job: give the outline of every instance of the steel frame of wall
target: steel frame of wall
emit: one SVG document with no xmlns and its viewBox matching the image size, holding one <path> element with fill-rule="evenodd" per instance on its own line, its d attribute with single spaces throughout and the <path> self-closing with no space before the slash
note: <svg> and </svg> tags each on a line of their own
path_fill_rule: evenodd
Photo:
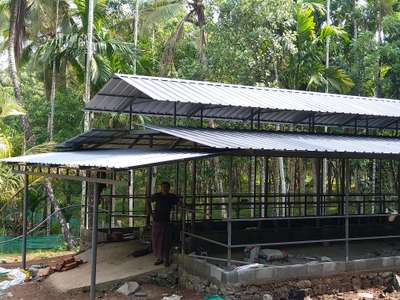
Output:
<svg viewBox="0 0 400 300">
<path fill-rule="evenodd" d="M 227 242 L 225 243 L 211 239 L 187 230 L 187 222 L 191 223 L 190 229 L 193 230 L 196 219 L 195 213 L 197 193 L 196 194 L 197 161 L 202 158 L 189 160 L 193 163 L 192 172 L 192 184 L 189 194 L 187 190 L 188 166 L 188 160 L 184 160 L 184 165 L 183 176 L 185 183 L 183 187 L 183 204 L 181 210 L 181 254 L 185 255 L 185 237 L 189 236 L 193 238 L 202 240 L 226 248 L 226 259 L 201 256 L 201 258 L 217 261 L 224 261 L 229 268 L 233 263 L 242 264 L 247 264 L 245 262 L 232 259 L 232 249 L 250 246 L 267 246 L 290 245 L 308 244 L 326 242 L 344 242 L 346 254 L 345 261 L 349 262 L 350 257 L 349 244 L 350 241 L 399 238 L 400 235 L 394 235 L 374 236 L 350 238 L 349 233 L 350 226 L 349 219 L 355 216 L 349 214 L 349 192 L 347 186 L 347 181 L 350 169 L 347 158 L 341 158 L 342 165 L 341 172 L 341 192 L 336 196 L 340 197 L 343 207 L 342 214 L 338 216 L 323 215 L 318 213 L 314 216 L 283 217 L 245 218 L 233 218 L 233 209 L 234 187 L 232 178 L 233 170 L 233 159 L 234 155 L 221 154 L 229 157 L 228 175 L 229 173 L 228 182 L 229 190 L 227 194 L 227 204 L 228 210 L 227 218 L 222 221 L 226 221 L 227 235 Z M 340 218 L 345 220 L 345 234 L 342 238 L 296 241 L 277 243 L 264 243 L 232 244 L 232 223 L 249 220 L 253 221 L 270 220 L 309 219 L 316 219 L 320 220 L 334 217 Z M 17 165 L 13 165 L 13 171 L 24 175 L 23 214 L 22 264 L 22 268 L 26 269 L 27 225 L 28 195 L 29 175 L 41 176 L 53 178 L 57 178 L 90 182 L 94 184 L 92 211 L 92 231 L 91 276 L 90 299 L 95 299 L 96 279 L 97 241 L 98 221 L 98 206 L 100 198 L 100 184 L 114 184 L 118 182 L 115 177 L 111 177 L 112 179 L 87 176 L 87 171 L 98 172 L 106 172 L 114 176 L 115 170 L 103 170 L 87 168 L 83 169 L 72 169 L 65 167 L 36 166 L 32 167 Z M 181 174 L 179 163 L 176 163 L 175 176 L 176 182 L 179 182 L 178 178 Z M 186 200 L 190 194 L 191 200 L 190 207 L 186 207 Z M 150 186 L 152 177 L 148 175 L 148 180 L 147 184 Z M 387 216 L 387 214 L 378 214 L 373 216 Z M 322 196 L 319 190 L 318 199 Z M 316 197 L 310 193 L 310 197 Z"/>
</svg>

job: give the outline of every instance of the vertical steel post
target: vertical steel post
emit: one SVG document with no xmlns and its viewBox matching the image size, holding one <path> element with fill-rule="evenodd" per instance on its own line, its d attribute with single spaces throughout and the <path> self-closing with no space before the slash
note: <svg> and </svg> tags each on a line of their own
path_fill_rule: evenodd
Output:
<svg viewBox="0 0 400 300">
<path fill-rule="evenodd" d="M 268 217 L 268 204 L 269 186 L 269 158 L 267 157 L 265 157 L 265 183 L 264 181 L 265 186 L 264 193 L 265 191 L 264 202 L 264 217 Z"/>
<path fill-rule="evenodd" d="M 382 159 L 379 159 L 379 165 L 378 163 L 379 171 L 379 183 L 378 188 L 379 186 L 379 191 L 380 213 L 383 214 L 385 213 L 385 205 L 384 200 L 382 196 L 382 168 L 383 162 L 382 164 Z"/>
<path fill-rule="evenodd" d="M 150 218 L 152 210 L 151 202 L 150 199 L 152 195 L 151 194 L 152 191 L 151 191 L 153 176 L 153 167 L 148 167 L 147 170 L 148 175 L 147 173 L 148 178 L 147 181 L 145 206 L 146 208 L 146 226 L 149 226 L 150 224 Z"/>
<path fill-rule="evenodd" d="M 252 158 L 254 161 L 253 178 L 253 183 L 252 181 L 253 189 L 253 217 L 257 216 L 256 215 L 256 203 L 257 199 L 256 194 L 257 178 L 257 156 L 252 157 Z"/>
<path fill-rule="evenodd" d="M 92 228 L 92 239 L 91 266 L 91 270 L 90 293 L 90 300 L 95 300 L 96 296 L 96 274 L 97 252 L 97 242 L 98 220 L 98 209 L 99 189 L 99 185 L 96 181 L 96 183 L 94 183 L 93 204 Z"/>
<path fill-rule="evenodd" d="M 177 125 L 177 104 L 178 103 L 174 102 L 174 108 L 173 119 L 174 127 L 178 126 Z"/>
<path fill-rule="evenodd" d="M 27 174 L 24 174 L 24 184 L 23 205 L 23 228 L 22 249 L 22 268 L 26 270 L 26 264 L 27 244 L 27 227 L 28 207 L 28 194 L 29 178 Z"/>
<path fill-rule="evenodd" d="M 191 229 L 192 233 L 194 232 L 194 228 L 196 217 L 196 189 L 197 177 L 196 179 L 197 173 L 197 162 L 198 161 L 194 160 L 192 162 L 192 198 L 191 207 L 192 211 L 191 216 Z"/>
<path fill-rule="evenodd" d="M 200 113 L 200 127 L 203 128 L 203 106 L 201 106 Z"/>
<path fill-rule="evenodd" d="M 129 130 L 132 130 L 132 101 L 131 101 L 129 109 L 130 109 L 129 112 Z"/>
<path fill-rule="evenodd" d="M 349 168 L 348 159 L 342 159 L 342 195 L 344 203 L 345 225 L 345 260 L 347 264 L 349 261 L 349 211 L 348 204 L 349 206 L 348 191 L 349 173 L 350 169 Z"/>
<path fill-rule="evenodd" d="M 175 193 L 178 197 L 180 193 L 179 192 L 179 162 L 176 162 L 175 171 Z M 175 209 L 175 221 L 178 221 L 178 209 Z"/>
<path fill-rule="evenodd" d="M 184 255 L 185 253 L 185 242 L 186 222 L 186 213 L 185 209 L 187 189 L 187 163 L 185 160 L 184 167 L 184 180 L 183 195 L 182 204 L 181 202 L 182 210 L 181 217 L 182 221 L 182 225 L 181 244 L 181 254 Z"/>
<path fill-rule="evenodd" d="M 128 205 L 129 227 L 134 227 L 134 181 L 135 171 L 134 169 L 130 169 L 128 172 Z M 113 184 L 113 192 L 115 192 L 115 184 Z M 116 178 L 113 179 L 116 180 Z"/>
<path fill-rule="evenodd" d="M 227 240 L 227 266 L 230 267 L 231 265 L 231 256 L 232 236 L 232 207 L 233 187 L 233 181 L 232 177 L 233 169 L 233 160 L 232 156 L 229 156 L 229 172 L 228 176 L 229 186 L 228 205 L 228 209 L 227 230 L 227 235 L 228 233 Z"/>
<path fill-rule="evenodd" d="M 400 212 L 400 162 L 398 159 L 397 162 L 397 199 L 398 197 L 397 202 L 397 210 L 399 214 Z"/>
<path fill-rule="evenodd" d="M 250 123 L 251 127 L 251 130 L 255 129 L 254 128 L 254 108 L 251 108 L 251 125 Z"/>
</svg>

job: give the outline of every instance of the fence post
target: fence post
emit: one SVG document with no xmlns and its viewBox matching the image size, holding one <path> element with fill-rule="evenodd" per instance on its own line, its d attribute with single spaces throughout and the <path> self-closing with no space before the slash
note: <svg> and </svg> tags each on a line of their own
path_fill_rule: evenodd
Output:
<svg viewBox="0 0 400 300">
<path fill-rule="evenodd" d="M 90 300 L 95 300 L 96 296 L 96 275 L 97 253 L 97 238 L 98 224 L 97 220 L 98 214 L 98 209 L 99 189 L 99 185 L 97 182 L 94 184 L 93 205 L 92 228 L 92 233 L 91 266 L 91 272 L 90 295 Z"/>
<path fill-rule="evenodd" d="M 27 227 L 28 207 L 28 197 L 29 179 L 28 174 L 24 174 L 24 185 L 23 206 L 23 228 L 22 249 L 22 268 L 26 270 L 26 264 L 27 244 Z"/>
<path fill-rule="evenodd" d="M 229 169 L 228 173 L 229 187 L 228 206 L 228 210 L 227 231 L 228 235 L 227 242 L 227 266 L 230 267 L 231 265 L 231 255 L 232 235 L 232 224 L 231 220 L 232 216 L 232 207 L 233 187 L 233 181 L 232 177 L 233 169 L 233 160 L 232 156 L 229 156 Z"/>
</svg>

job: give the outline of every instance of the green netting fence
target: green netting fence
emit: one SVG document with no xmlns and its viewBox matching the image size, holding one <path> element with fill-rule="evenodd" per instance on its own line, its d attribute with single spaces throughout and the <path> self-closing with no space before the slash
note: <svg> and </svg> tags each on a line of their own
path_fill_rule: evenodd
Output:
<svg viewBox="0 0 400 300">
<path fill-rule="evenodd" d="M 55 234 L 57 235 L 43 236 L 28 236 L 27 241 L 27 249 L 32 250 L 37 250 L 56 249 L 64 246 L 64 240 L 62 234 Z M 15 237 L 10 237 L 0 236 L 0 249 L 0 253 L 17 253 L 21 251 L 21 247 L 22 239 L 13 240 L 8 243 L 1 243 L 1 242 L 5 241 L 10 240 Z"/>
</svg>

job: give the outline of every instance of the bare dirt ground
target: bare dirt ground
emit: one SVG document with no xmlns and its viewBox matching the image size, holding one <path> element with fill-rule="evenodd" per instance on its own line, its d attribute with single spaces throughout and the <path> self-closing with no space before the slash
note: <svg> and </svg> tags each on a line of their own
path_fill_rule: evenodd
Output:
<svg viewBox="0 0 400 300">
<path fill-rule="evenodd" d="M 361 300 L 366 299 L 364 300 L 373 299 L 387 299 L 389 300 L 400 299 L 400 292 L 386 293 L 381 289 L 377 288 L 370 288 L 372 289 L 361 290 L 335 294 L 333 295 L 324 295 L 316 297 L 315 299 L 322 300 Z M 371 296 L 373 296 L 371 298 L 367 298 Z"/>
<path fill-rule="evenodd" d="M 18 286 L 14 286 L 8 289 L 3 296 L 0 296 L 0 300 L 55 300 L 85 300 L 89 299 L 89 292 L 65 293 L 58 293 L 41 282 L 36 282 L 30 281 Z M 152 284 L 141 284 L 141 291 L 146 293 L 147 297 L 129 297 L 110 291 L 98 293 L 96 298 L 99 299 L 115 300 L 120 299 L 160 300 L 165 296 L 169 296 L 175 294 L 183 296 L 183 300 L 197 300 L 203 299 L 201 295 L 192 291 L 174 288 L 162 287 Z M 42 263 L 47 263 L 52 260 L 73 254 L 70 252 L 55 252 L 53 253 L 44 253 L 28 256 L 28 265 Z M 0 263 L 0 266 L 6 268 L 11 268 L 20 267 L 20 263 L 16 254 L 15 256 L 10 255 L 7 257 L 0 257 L 0 260 L 6 261 L 9 263 Z"/>
<path fill-rule="evenodd" d="M 71 294 L 60 294 L 54 293 L 54 291 L 47 288 L 42 284 L 38 282 L 28 282 L 22 285 L 11 287 L 8 291 L 3 300 L 55 300 L 53 299 L 62 300 L 85 300 L 89 299 L 89 292 L 82 292 Z M 147 296 L 146 298 L 133 297 L 129 297 L 113 292 L 97 293 L 97 299 L 117 300 L 132 299 L 160 300 L 165 296 L 175 294 L 183 296 L 183 300 L 198 300 L 202 299 L 202 296 L 192 291 L 167 288 L 163 288 L 155 285 L 141 284 L 142 290 L 146 292 Z"/>
</svg>

